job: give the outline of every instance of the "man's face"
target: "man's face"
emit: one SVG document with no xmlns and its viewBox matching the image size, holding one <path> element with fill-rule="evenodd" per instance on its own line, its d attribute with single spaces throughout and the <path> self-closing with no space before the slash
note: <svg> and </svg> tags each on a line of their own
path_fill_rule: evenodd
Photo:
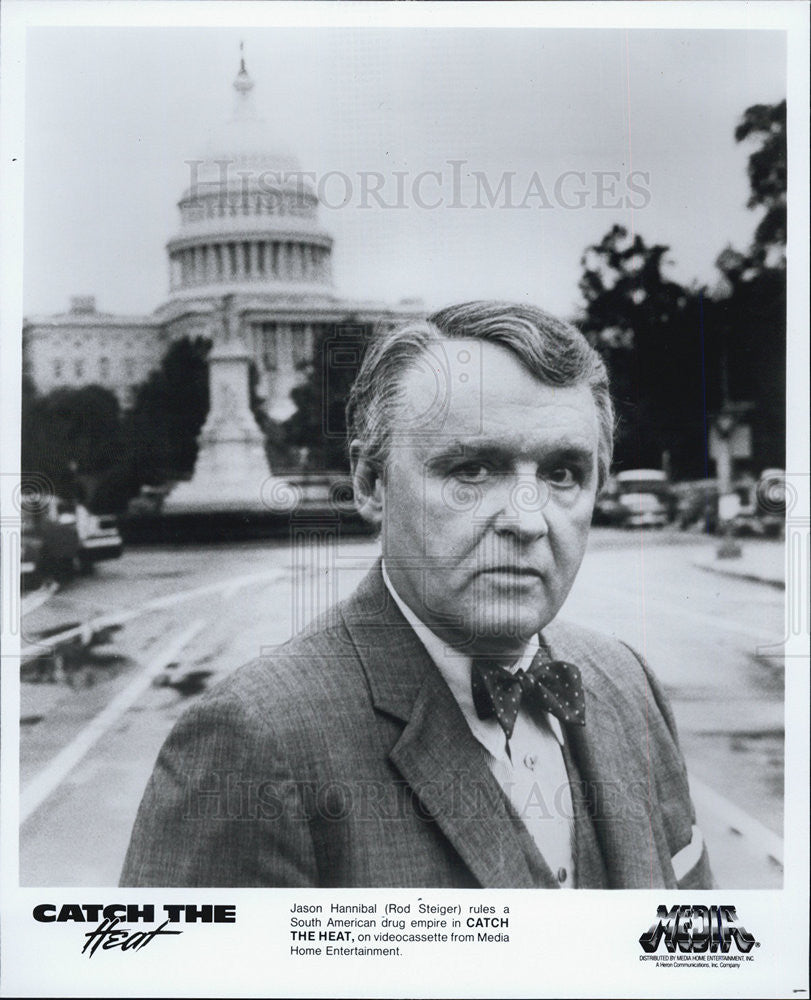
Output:
<svg viewBox="0 0 811 1000">
<path fill-rule="evenodd" d="M 419 365 L 404 375 L 404 398 L 380 488 L 383 552 L 388 572 L 397 592 L 421 620 L 451 644 L 472 654 L 504 656 L 520 652 L 530 637 L 551 622 L 568 595 L 584 554 L 597 486 L 598 415 L 588 386 L 556 388 L 537 381 L 506 348 L 485 342 L 450 340 L 434 345 Z M 434 356 L 445 364 L 431 363 Z"/>
</svg>

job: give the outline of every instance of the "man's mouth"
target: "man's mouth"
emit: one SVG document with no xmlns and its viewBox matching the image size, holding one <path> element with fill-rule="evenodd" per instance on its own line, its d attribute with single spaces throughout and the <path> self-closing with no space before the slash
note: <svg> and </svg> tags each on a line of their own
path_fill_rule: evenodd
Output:
<svg viewBox="0 0 811 1000">
<path fill-rule="evenodd" d="M 535 578 L 540 579 L 544 576 L 541 571 L 534 567 L 510 565 L 489 567 L 480 571 L 480 573 L 485 575 L 494 574 L 517 577 L 518 578 Z"/>
</svg>

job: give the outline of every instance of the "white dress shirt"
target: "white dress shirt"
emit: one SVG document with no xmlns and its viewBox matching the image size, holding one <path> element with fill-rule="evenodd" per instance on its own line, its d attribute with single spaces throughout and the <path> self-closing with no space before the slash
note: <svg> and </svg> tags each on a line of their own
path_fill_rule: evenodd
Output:
<svg viewBox="0 0 811 1000">
<path fill-rule="evenodd" d="M 548 713 L 532 715 L 522 706 L 516 719 L 509 754 L 504 732 L 495 717 L 480 720 L 474 706 L 471 683 L 471 657 L 447 644 L 417 618 L 396 592 L 383 563 L 382 572 L 384 581 L 396 604 L 415 631 L 452 692 L 473 735 L 486 750 L 491 771 L 525 825 L 561 887 L 568 888 L 574 885 L 574 863 L 572 847 L 574 829 L 573 808 L 567 772 L 562 752 L 563 733 L 558 719 Z M 528 668 L 539 646 L 537 636 L 533 636 L 520 658 L 510 669 Z"/>
</svg>

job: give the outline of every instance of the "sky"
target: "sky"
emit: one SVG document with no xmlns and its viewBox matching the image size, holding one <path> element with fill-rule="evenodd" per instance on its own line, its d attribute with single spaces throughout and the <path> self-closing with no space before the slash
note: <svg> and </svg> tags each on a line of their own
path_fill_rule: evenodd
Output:
<svg viewBox="0 0 811 1000">
<path fill-rule="evenodd" d="M 334 237 L 334 289 L 346 297 L 390 301 L 417 296 L 430 308 L 469 298 L 496 297 L 531 301 L 561 315 L 575 316 L 581 302 L 578 286 L 583 251 L 618 223 L 652 243 L 669 245 L 668 276 L 684 283 L 715 284 L 714 259 L 727 244 L 745 248 L 759 217 L 747 208 L 749 144 L 734 142 L 734 129 L 746 107 L 786 97 L 784 34 L 760 30 L 639 30 L 512 28 L 29 27 L 26 42 L 24 249 L 24 313 L 29 316 L 64 311 L 71 295 L 94 294 L 101 311 L 147 314 L 169 298 L 165 244 L 179 229 L 178 199 L 189 181 L 188 161 L 202 156 L 210 132 L 230 117 L 241 40 L 258 110 L 267 123 L 268 149 L 288 149 L 317 177 L 324 200 L 320 222 Z"/>
</svg>

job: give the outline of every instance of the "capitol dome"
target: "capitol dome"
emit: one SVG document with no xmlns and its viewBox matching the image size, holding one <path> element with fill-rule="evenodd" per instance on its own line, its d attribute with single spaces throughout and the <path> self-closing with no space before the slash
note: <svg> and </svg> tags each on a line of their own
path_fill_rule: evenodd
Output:
<svg viewBox="0 0 811 1000">
<path fill-rule="evenodd" d="M 231 118 L 210 133 L 202 158 L 189 160 L 190 183 L 178 203 L 181 219 L 180 231 L 166 245 L 170 261 L 170 291 L 173 299 L 262 290 L 281 294 L 330 291 L 332 237 L 319 226 L 317 197 L 310 182 L 301 175 L 301 164 L 293 154 L 279 147 L 265 121 L 258 115 L 254 106 L 254 83 L 242 60 L 234 84 L 234 110 Z"/>
</svg>

